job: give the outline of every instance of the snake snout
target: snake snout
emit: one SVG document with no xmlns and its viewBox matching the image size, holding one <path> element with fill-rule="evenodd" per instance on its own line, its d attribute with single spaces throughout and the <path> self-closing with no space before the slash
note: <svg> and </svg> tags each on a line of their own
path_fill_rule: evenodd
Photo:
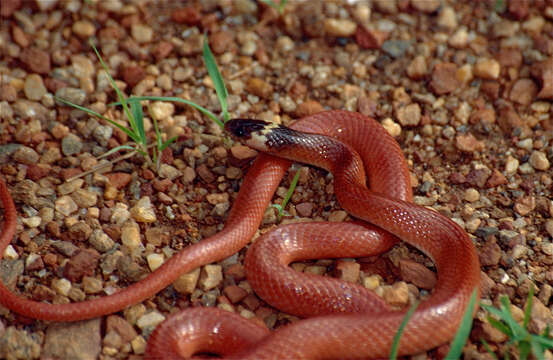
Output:
<svg viewBox="0 0 553 360">
<path fill-rule="evenodd" d="M 270 124 L 261 120 L 249 119 L 231 119 L 225 123 L 225 130 L 229 132 L 234 137 L 238 140 L 247 140 L 251 138 L 252 133 L 260 131 L 266 128 Z"/>
</svg>

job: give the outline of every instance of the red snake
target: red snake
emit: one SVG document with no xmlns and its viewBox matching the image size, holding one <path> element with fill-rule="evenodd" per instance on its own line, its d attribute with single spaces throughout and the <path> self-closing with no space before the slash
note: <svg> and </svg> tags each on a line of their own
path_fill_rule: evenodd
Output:
<svg viewBox="0 0 553 360">
<path fill-rule="evenodd" d="M 245 263 L 248 281 L 260 297 L 281 310 L 304 317 L 316 316 L 282 327 L 270 334 L 266 328 L 232 313 L 216 309 L 193 308 L 185 310 L 169 318 L 156 329 L 149 339 L 146 358 L 176 359 L 200 352 L 215 353 L 236 358 L 252 359 L 275 358 L 362 358 L 387 357 L 395 334 L 404 316 L 405 311 L 394 311 L 374 294 L 359 285 L 297 273 L 286 267 L 290 262 L 307 258 L 369 256 L 386 250 L 396 242 L 394 235 L 421 250 L 435 262 L 438 273 L 438 280 L 431 296 L 419 306 L 407 324 L 400 342 L 399 354 L 414 354 L 444 344 L 454 336 L 473 290 L 479 291 L 480 269 L 474 245 L 466 233 L 455 223 L 436 212 L 413 204 L 408 170 L 398 145 L 377 122 L 359 114 L 343 111 L 329 111 L 307 117 L 295 123 L 293 129 L 322 135 L 307 135 L 284 128 L 273 129 L 256 121 L 233 120 L 225 127 L 247 144 L 283 157 L 319 166 L 333 172 L 335 193 L 339 202 L 350 214 L 375 226 L 358 223 L 308 223 L 283 226 L 262 236 L 249 249 Z M 77 303 L 59 305 L 34 302 L 18 296 L 0 283 L 0 302 L 15 312 L 34 318 L 59 321 L 76 321 L 115 312 L 153 295 L 176 280 L 180 275 L 202 265 L 223 259 L 238 251 L 250 241 L 258 227 L 268 204 L 290 162 L 265 154 L 260 154 L 248 172 L 223 231 L 181 251 L 145 279 L 109 296 Z M 15 234 L 16 211 L 5 184 L 0 180 L 0 195 L 5 211 L 5 222 L 0 244 L 1 254 Z M 368 177 L 369 188 L 364 186 Z"/>
</svg>

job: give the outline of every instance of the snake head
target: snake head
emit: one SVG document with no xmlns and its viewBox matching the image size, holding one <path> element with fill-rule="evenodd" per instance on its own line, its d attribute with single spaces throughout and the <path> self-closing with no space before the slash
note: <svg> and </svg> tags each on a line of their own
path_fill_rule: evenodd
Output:
<svg viewBox="0 0 553 360">
<path fill-rule="evenodd" d="M 231 119 L 225 123 L 225 130 L 229 132 L 234 139 L 245 145 L 257 150 L 266 152 L 270 149 L 267 148 L 268 142 L 267 135 L 273 132 L 271 131 L 279 126 L 278 125 L 255 119 Z"/>
<path fill-rule="evenodd" d="M 225 123 L 225 130 L 229 132 L 233 138 L 239 141 L 244 141 L 250 139 L 254 133 L 257 133 L 268 127 L 270 124 L 264 121 L 252 119 L 231 119 Z"/>
</svg>

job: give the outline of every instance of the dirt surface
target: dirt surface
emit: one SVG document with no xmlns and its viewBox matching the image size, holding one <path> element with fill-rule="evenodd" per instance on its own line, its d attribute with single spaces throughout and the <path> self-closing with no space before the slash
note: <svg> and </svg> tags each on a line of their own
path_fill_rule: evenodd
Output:
<svg viewBox="0 0 553 360">
<path fill-rule="evenodd" d="M 0 168 L 18 208 L 17 235 L 3 255 L 0 274 L 4 282 L 33 300 L 66 303 L 110 294 L 147 275 L 174 253 L 221 230 L 253 154 L 225 139 L 220 128 L 195 109 L 171 103 L 151 102 L 145 129 L 153 140 L 152 115 L 166 136 L 179 138 L 164 154 L 159 171 L 138 155 L 115 163 L 115 155 L 100 160 L 96 157 L 129 140 L 126 134 L 105 122 L 54 101 L 57 95 L 116 120 L 125 119 L 120 109 L 107 105 L 117 99 L 88 41 L 96 44 L 118 85 L 129 95 L 175 96 L 191 100 L 219 114 L 220 106 L 201 56 L 202 36 L 206 33 L 228 89 L 230 117 L 250 117 L 287 124 L 300 117 L 328 109 L 346 109 L 376 118 L 398 140 L 408 161 L 416 203 L 433 208 L 461 225 L 476 243 L 482 267 L 482 302 L 498 305 L 499 295 L 509 295 L 515 317 L 521 313 L 531 286 L 536 291 L 530 329 L 538 333 L 553 325 L 553 170 L 553 1 L 519 1 L 373 0 L 351 4 L 339 1 L 287 3 L 282 13 L 253 0 L 165 1 L 74 0 L 60 1 L 2 0 L 1 19 Z M 219 306 L 265 324 L 271 329 L 299 319 L 266 305 L 251 289 L 242 270 L 245 250 L 217 264 L 206 265 L 142 303 L 103 318 L 72 324 L 39 322 L 0 308 L 0 359 L 141 359 L 149 334 L 167 314 L 189 306 Z M 427 296 L 435 279 L 432 261 L 402 243 L 382 257 L 356 260 L 324 260 L 293 264 L 297 270 L 340 277 L 369 287 L 400 308 Z M 301 170 L 300 180 L 282 223 L 302 219 L 342 221 L 350 218 L 334 199 L 332 176 L 314 168 L 297 165 L 278 190 L 272 203 L 282 203 L 294 171 Z M 485 338 L 497 353 L 506 350 L 505 338 L 487 322 L 485 312 L 478 312 L 464 358 L 490 358 L 479 339 Z M 274 207 L 267 210 L 260 232 L 280 224 Z M 443 358 L 449 346 L 442 346 L 414 359 Z M 66 180 L 109 160 L 107 168 L 71 181 Z"/>
</svg>

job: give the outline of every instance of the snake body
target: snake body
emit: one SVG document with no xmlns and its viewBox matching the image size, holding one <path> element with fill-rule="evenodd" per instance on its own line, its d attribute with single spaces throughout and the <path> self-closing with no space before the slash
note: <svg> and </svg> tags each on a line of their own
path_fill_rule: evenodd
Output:
<svg viewBox="0 0 553 360">
<path fill-rule="evenodd" d="M 270 304 L 287 312 L 310 318 L 282 327 L 270 334 L 263 326 L 231 313 L 214 309 L 188 309 L 171 317 L 154 331 L 148 343 L 146 358 L 176 359 L 200 352 L 215 353 L 235 358 L 253 359 L 312 358 L 375 358 L 388 356 L 393 338 L 404 316 L 405 311 L 394 311 L 374 294 L 360 286 L 296 273 L 286 266 L 291 262 L 306 258 L 367 256 L 385 251 L 397 241 L 396 237 L 414 246 L 429 256 L 436 264 L 438 280 L 431 296 L 419 306 L 407 324 L 400 343 L 400 354 L 414 354 L 444 344 L 453 337 L 473 291 L 479 291 L 480 270 L 475 248 L 467 234 L 455 223 L 436 212 L 413 204 L 408 170 L 398 145 L 377 122 L 359 114 L 343 111 L 329 111 L 310 116 L 297 122 L 289 129 L 250 120 L 233 120 L 225 126 L 235 138 L 268 154 L 260 154 L 247 174 L 223 231 L 183 250 L 145 279 L 113 295 L 78 303 L 58 305 L 39 303 L 24 299 L 0 285 L 0 302 L 14 311 L 33 318 L 73 321 L 114 312 L 145 299 L 171 283 L 182 274 L 204 264 L 222 259 L 236 252 L 250 240 L 259 225 L 266 207 L 292 159 L 321 167 L 333 173 L 335 194 L 341 206 L 356 218 L 369 223 L 315 223 L 287 225 L 265 234 L 252 245 L 246 257 L 247 278 L 257 294 Z M 0 242 L 2 252 L 15 234 L 15 208 L 4 183 L 0 181 L 0 194 L 5 210 L 5 223 Z"/>
</svg>

